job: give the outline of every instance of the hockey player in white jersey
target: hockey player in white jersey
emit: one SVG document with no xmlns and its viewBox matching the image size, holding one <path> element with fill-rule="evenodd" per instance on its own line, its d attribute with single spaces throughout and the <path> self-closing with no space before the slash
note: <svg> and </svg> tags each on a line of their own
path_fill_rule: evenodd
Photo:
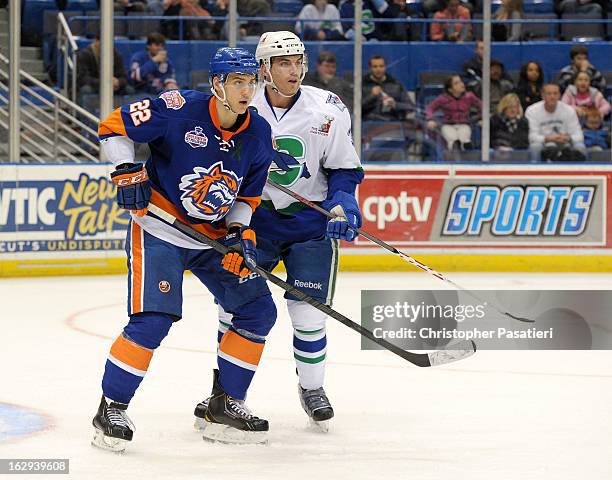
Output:
<svg viewBox="0 0 612 480">
<path fill-rule="evenodd" d="M 338 240 L 353 241 L 356 235 L 353 229 L 361 226 L 362 219 L 355 196 L 356 186 L 363 180 L 363 170 L 352 142 L 351 119 L 346 107 L 338 96 L 328 91 L 301 84 L 308 67 L 303 42 L 292 32 L 281 31 L 263 33 L 257 46 L 256 57 L 266 86 L 255 95 L 251 105 L 270 123 L 276 149 L 291 156 L 279 156 L 275 161 L 277 168 L 271 170 L 269 179 L 290 189 L 309 200 L 316 202 L 336 216 L 331 220 L 270 185 L 265 186 L 261 204 L 251 220 L 258 236 L 259 265 L 269 270 L 282 260 L 287 271 L 287 282 L 323 303 L 332 304 L 338 265 Z M 287 304 L 294 331 L 293 339 L 294 353 L 299 380 L 298 389 L 300 401 L 311 422 L 326 432 L 334 412 L 323 387 L 327 346 L 326 331 L 326 315 L 313 307 L 286 294 Z M 231 325 L 231 316 L 220 310 L 219 339 Z M 207 399 L 195 408 L 196 427 L 206 409 Z"/>
</svg>

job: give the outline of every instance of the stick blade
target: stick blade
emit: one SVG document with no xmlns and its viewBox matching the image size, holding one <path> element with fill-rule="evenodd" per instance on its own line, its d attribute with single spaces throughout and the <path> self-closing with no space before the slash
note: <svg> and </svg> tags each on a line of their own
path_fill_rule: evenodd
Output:
<svg viewBox="0 0 612 480">
<path fill-rule="evenodd" d="M 461 360 L 471 356 L 476 352 L 476 344 L 471 340 L 467 340 L 451 345 L 446 349 L 433 352 L 428 354 L 430 366 L 436 366 L 443 365 Z"/>
</svg>

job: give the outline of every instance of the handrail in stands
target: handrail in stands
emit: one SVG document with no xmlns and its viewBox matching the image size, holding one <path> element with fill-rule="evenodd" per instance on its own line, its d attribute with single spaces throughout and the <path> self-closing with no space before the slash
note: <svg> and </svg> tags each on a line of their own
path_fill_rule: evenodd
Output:
<svg viewBox="0 0 612 480">
<path fill-rule="evenodd" d="M 59 11 L 58 15 L 57 44 L 58 51 L 62 53 L 63 63 L 63 84 L 62 88 L 64 96 L 68 97 L 69 93 L 73 103 L 76 103 L 77 77 L 77 56 L 78 46 L 75 38 L 63 13 Z M 68 88 L 68 77 L 70 73 L 71 79 L 71 92 Z M 58 56 L 58 64 L 61 58 Z"/>
<path fill-rule="evenodd" d="M 100 150 L 97 141 L 97 126 L 99 119 L 91 113 L 21 69 L 20 70 L 20 99 L 25 108 L 21 109 L 22 118 L 21 125 L 21 149 L 31 158 L 40 163 L 53 163 L 67 160 L 78 163 L 86 162 L 99 162 Z M 0 52 L 0 92 L 8 96 L 7 80 L 9 59 Z M 8 110 L 0 107 L 0 126 L 8 130 Z M 38 92 L 43 91 L 51 100 Z M 38 91 L 31 86 L 38 87 Z M 28 94 L 33 100 L 23 93 Z"/>
</svg>

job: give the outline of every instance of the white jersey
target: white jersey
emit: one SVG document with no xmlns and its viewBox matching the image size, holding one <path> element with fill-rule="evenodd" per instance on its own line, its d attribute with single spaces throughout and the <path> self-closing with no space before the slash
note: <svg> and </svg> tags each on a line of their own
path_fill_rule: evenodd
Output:
<svg viewBox="0 0 612 480">
<path fill-rule="evenodd" d="M 259 89 L 251 104 L 271 126 L 276 149 L 292 156 L 300 163 L 300 167 L 293 168 L 291 172 L 270 172 L 270 179 L 289 188 L 310 201 L 322 201 L 326 199 L 328 187 L 326 174 L 323 169 L 356 169 L 361 167 L 359 157 L 353 145 L 351 127 L 351 119 L 347 108 L 334 93 L 311 86 L 301 86 L 299 97 L 289 109 L 272 108 L 265 95 L 265 88 Z M 293 198 L 273 187 L 266 185 L 261 200 L 272 201 L 275 209 L 281 211 L 296 202 Z M 310 175 L 309 179 L 304 176 L 304 165 Z"/>
</svg>

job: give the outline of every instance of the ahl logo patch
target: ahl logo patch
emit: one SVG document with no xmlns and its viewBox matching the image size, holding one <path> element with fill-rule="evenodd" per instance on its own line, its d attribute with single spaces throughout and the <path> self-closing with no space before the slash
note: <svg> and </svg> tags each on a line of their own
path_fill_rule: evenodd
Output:
<svg viewBox="0 0 612 480">
<path fill-rule="evenodd" d="M 186 102 L 184 98 L 178 90 L 171 90 L 164 92 L 159 96 L 165 103 L 168 109 L 178 110 L 182 108 Z"/>
<path fill-rule="evenodd" d="M 188 144 L 193 148 L 206 147 L 208 143 L 208 138 L 203 132 L 203 128 L 197 125 L 194 129 L 185 133 L 184 141 Z"/>
<path fill-rule="evenodd" d="M 321 126 L 317 127 L 311 127 L 310 133 L 319 135 L 324 136 L 328 136 L 330 131 L 332 122 L 336 119 L 335 118 L 331 116 L 325 115 L 325 118 L 326 122 L 319 125 Z"/>
<path fill-rule="evenodd" d="M 233 204 L 243 177 L 238 178 L 233 171 L 224 169 L 221 160 L 208 168 L 202 167 L 194 167 L 194 173 L 182 176 L 179 187 L 183 192 L 181 199 L 182 205 L 191 216 L 209 221 L 217 221 L 225 216 Z"/>
<path fill-rule="evenodd" d="M 167 281 L 163 280 L 159 282 L 159 289 L 162 293 L 166 293 L 170 291 L 170 283 Z"/>
<path fill-rule="evenodd" d="M 338 96 L 332 93 L 330 93 L 327 98 L 326 102 L 335 106 L 341 111 L 343 111 L 347 108 Z"/>
</svg>

